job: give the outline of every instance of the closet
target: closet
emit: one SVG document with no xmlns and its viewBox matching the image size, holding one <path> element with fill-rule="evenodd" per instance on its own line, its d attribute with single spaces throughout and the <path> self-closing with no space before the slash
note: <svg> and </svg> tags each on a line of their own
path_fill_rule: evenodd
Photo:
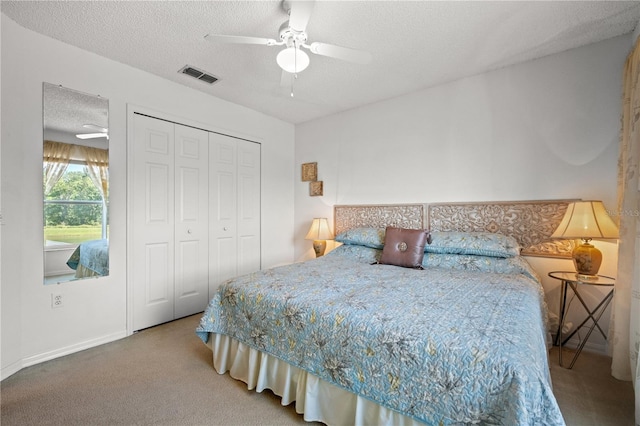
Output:
<svg viewBox="0 0 640 426">
<path fill-rule="evenodd" d="M 138 330 L 203 311 L 210 299 L 210 289 L 216 289 L 220 278 L 260 269 L 260 148 L 259 144 L 140 114 L 133 113 L 129 153 L 130 207 L 129 254 L 128 261 L 133 329 Z M 220 254 L 217 244 L 210 244 L 211 234 L 220 242 L 225 254 Z"/>
</svg>

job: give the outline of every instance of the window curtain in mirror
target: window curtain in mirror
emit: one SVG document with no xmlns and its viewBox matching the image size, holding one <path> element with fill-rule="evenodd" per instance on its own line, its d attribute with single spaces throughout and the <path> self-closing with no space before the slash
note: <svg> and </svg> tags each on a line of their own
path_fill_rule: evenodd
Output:
<svg viewBox="0 0 640 426">
<path fill-rule="evenodd" d="M 51 141 L 44 141 L 43 147 L 44 177 L 44 195 L 47 195 L 63 175 L 68 167 L 71 155 L 71 150 L 73 145 Z"/>
<path fill-rule="evenodd" d="M 109 180 L 108 175 L 108 150 L 83 146 L 79 147 L 86 162 L 89 175 L 93 182 L 100 191 L 103 199 L 105 202 L 108 194 L 108 184 Z"/>
<path fill-rule="evenodd" d="M 635 47 L 626 60 L 623 78 L 623 97 L 619 159 L 618 168 L 618 210 L 615 214 L 619 220 L 620 233 L 617 276 L 611 326 L 612 374 L 615 378 L 623 380 L 632 380 L 635 391 L 635 423 L 640 425 L 640 373 L 638 351 L 640 344 L 640 260 L 640 195 L 640 178 L 639 173 L 640 151 L 640 46 L 636 39 Z"/>
</svg>

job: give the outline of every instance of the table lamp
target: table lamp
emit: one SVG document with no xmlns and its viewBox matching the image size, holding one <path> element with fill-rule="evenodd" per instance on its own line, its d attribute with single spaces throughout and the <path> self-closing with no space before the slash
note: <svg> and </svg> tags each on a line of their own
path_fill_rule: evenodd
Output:
<svg viewBox="0 0 640 426">
<path fill-rule="evenodd" d="M 326 239 L 333 239 L 334 237 L 329 228 L 328 222 L 327 218 L 314 218 L 308 233 L 304 239 L 310 240 L 314 240 L 313 245 L 314 250 L 317 258 L 324 254 L 326 247 Z"/>
<path fill-rule="evenodd" d="M 617 239 L 619 235 L 618 229 L 616 225 L 607 213 L 602 201 L 580 201 L 569 203 L 564 217 L 556 230 L 550 238 L 573 239 L 582 239 L 583 243 L 573 250 L 572 255 L 578 279 L 594 279 L 602 262 L 602 253 L 590 243 L 591 239 Z"/>
</svg>

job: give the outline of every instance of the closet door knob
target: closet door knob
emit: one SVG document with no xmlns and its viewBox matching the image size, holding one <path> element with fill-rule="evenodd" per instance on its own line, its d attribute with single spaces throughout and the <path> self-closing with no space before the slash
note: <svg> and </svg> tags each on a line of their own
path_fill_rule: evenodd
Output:
<svg viewBox="0 0 640 426">
<path fill-rule="evenodd" d="M 226 231 L 228 230 L 227 227 L 223 227 L 223 230 Z"/>
<path fill-rule="evenodd" d="M 192 230 L 190 229 L 188 229 L 187 232 L 188 234 L 192 234 Z"/>
</svg>

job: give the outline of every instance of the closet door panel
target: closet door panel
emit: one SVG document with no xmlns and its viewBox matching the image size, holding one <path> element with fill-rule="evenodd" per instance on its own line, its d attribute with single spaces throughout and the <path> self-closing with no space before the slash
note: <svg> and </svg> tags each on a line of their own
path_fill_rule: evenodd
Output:
<svg viewBox="0 0 640 426">
<path fill-rule="evenodd" d="M 214 235 L 220 235 L 225 236 L 236 232 L 237 220 L 237 183 L 236 179 L 237 173 L 237 151 L 235 139 L 227 136 L 211 133 L 210 136 L 210 172 L 211 176 L 210 183 L 211 190 L 210 203 L 211 219 L 217 224 L 212 229 Z"/>
<path fill-rule="evenodd" d="M 208 247 L 202 247 L 202 243 L 198 241 L 186 241 L 176 242 L 175 279 L 175 318 L 179 318 L 203 311 L 208 301 L 208 281 L 203 279 L 201 267 L 198 261 L 200 253 L 204 250 L 208 251 Z M 208 264 L 205 272 L 208 278 Z"/>
<path fill-rule="evenodd" d="M 237 252 L 237 155 L 236 140 L 230 137 L 214 133 L 209 133 L 209 147 L 210 151 L 209 160 L 209 209 L 210 213 L 209 229 L 210 263 L 209 286 L 210 295 L 216 290 L 219 284 L 225 280 L 238 275 L 237 265 L 238 261 Z"/>
<path fill-rule="evenodd" d="M 177 172 L 176 187 L 177 201 L 176 218 L 177 222 L 188 227 L 189 225 L 196 226 L 201 219 L 200 208 L 201 200 L 199 190 L 202 185 L 202 171 L 196 168 L 184 166 L 178 166 L 176 172 Z"/>
<path fill-rule="evenodd" d="M 172 275 L 170 257 L 171 259 L 170 246 L 165 243 L 145 244 L 145 255 L 144 274 L 145 278 L 144 287 L 145 294 L 144 299 L 146 306 L 161 305 L 167 304 L 171 302 L 172 290 L 173 285 L 170 278 Z"/>
<path fill-rule="evenodd" d="M 214 282 L 214 289 L 219 283 L 238 275 L 237 265 L 238 261 L 237 252 L 237 240 L 236 195 L 234 189 L 236 185 L 235 175 L 225 170 L 212 170 L 213 176 L 213 184 L 210 199 L 212 215 L 212 220 L 210 224 L 210 244 L 211 250 L 210 263 L 210 283 Z"/>
<path fill-rule="evenodd" d="M 239 246 L 238 251 L 238 275 L 246 274 L 260 270 L 260 241 L 254 236 L 238 236 L 238 242 Z"/>
<path fill-rule="evenodd" d="M 208 250 L 208 132 L 180 125 L 175 125 L 175 230 L 175 317 L 178 318 L 203 311 L 208 303 Z"/>
<path fill-rule="evenodd" d="M 132 199 L 132 231 L 131 274 L 133 290 L 133 329 L 137 330 L 172 320 L 174 313 L 174 270 L 173 266 L 174 248 L 174 130 L 172 124 L 139 115 L 134 115 L 134 139 L 132 149 L 132 186 L 135 195 Z"/>
<path fill-rule="evenodd" d="M 238 239 L 239 243 L 238 252 L 239 259 L 238 266 L 238 274 L 244 274 L 256 271 L 261 268 L 260 230 L 260 198 L 261 194 L 260 181 L 260 144 L 244 141 L 238 141 Z"/>
<path fill-rule="evenodd" d="M 169 164 L 148 162 L 144 164 L 145 170 L 144 182 L 145 206 L 145 212 L 146 216 L 144 224 L 149 227 L 158 226 L 162 231 L 172 225 L 172 213 L 170 207 L 169 197 L 172 195 L 169 186 L 171 178 L 173 172 Z"/>
<path fill-rule="evenodd" d="M 237 219 L 236 214 L 237 209 L 235 204 L 236 198 L 235 190 L 236 186 L 236 175 L 231 171 L 222 169 L 224 170 L 216 170 L 217 176 L 214 177 L 216 185 L 216 193 L 214 202 L 216 206 L 216 209 L 214 213 L 217 221 L 221 224 L 235 228 Z"/>
<path fill-rule="evenodd" d="M 237 250 L 237 239 L 232 237 L 226 238 L 222 237 L 215 240 L 215 250 L 216 256 L 211 259 L 211 268 L 213 279 L 213 283 L 210 283 L 215 291 L 219 284 L 231 278 L 238 276 L 237 259 L 238 261 Z"/>
</svg>

